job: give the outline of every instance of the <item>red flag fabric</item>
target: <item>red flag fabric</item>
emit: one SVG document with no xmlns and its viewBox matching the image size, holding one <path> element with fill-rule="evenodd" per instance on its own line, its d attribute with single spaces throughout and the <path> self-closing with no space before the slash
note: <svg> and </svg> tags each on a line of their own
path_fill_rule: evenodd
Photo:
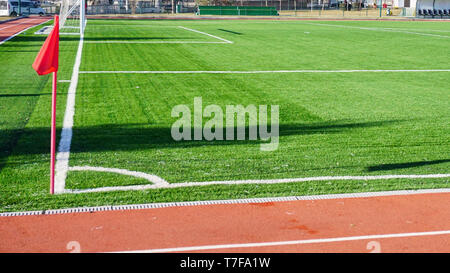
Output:
<svg viewBox="0 0 450 273">
<path fill-rule="evenodd" d="M 53 72 L 57 72 L 58 68 L 59 46 L 59 16 L 55 15 L 54 24 L 53 29 L 45 41 L 32 66 L 35 71 L 40 75 L 44 75 Z"/>
</svg>

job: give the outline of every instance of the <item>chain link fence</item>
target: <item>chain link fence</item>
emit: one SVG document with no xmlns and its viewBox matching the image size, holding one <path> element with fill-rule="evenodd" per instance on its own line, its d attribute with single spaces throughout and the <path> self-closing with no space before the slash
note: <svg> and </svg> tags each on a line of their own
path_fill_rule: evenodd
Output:
<svg viewBox="0 0 450 273">
<path fill-rule="evenodd" d="M 274 7 L 278 12 L 279 16 L 283 17 L 346 18 L 366 18 L 389 17 L 411 17 L 416 16 L 416 9 L 411 0 L 301 0 L 184 0 L 180 1 L 176 0 L 147 0 L 143 1 L 135 0 L 87 0 L 87 6 L 86 11 L 87 15 L 113 15 L 168 14 L 179 14 L 196 16 L 198 6 L 232 6 L 243 7 L 247 6 L 258 7 Z M 56 5 L 43 7 L 48 14 L 54 14 L 59 12 L 59 6 Z"/>
</svg>

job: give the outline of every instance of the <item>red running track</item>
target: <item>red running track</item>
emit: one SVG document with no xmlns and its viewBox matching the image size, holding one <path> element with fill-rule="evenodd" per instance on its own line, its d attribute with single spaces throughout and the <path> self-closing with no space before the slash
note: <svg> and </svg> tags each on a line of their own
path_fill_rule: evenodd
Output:
<svg viewBox="0 0 450 273">
<path fill-rule="evenodd" d="M 224 204 L 114 211 L 74 213 L 47 215 L 0 217 L 0 252 L 69 252 L 74 249 L 83 252 L 148 251 L 165 252 L 340 252 L 450 252 L 450 193 L 434 193 L 409 195 L 319 200 L 289 201 L 246 204 Z"/>
<path fill-rule="evenodd" d="M 51 17 L 30 17 L 28 18 L 24 18 L 12 21 L 5 22 L 0 24 L 0 44 L 11 37 L 20 32 L 31 27 L 38 25 L 47 21 L 51 19 Z"/>
</svg>

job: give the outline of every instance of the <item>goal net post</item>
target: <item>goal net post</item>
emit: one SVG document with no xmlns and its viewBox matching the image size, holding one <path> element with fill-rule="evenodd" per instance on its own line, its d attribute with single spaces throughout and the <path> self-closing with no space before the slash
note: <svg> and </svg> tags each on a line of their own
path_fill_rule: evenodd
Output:
<svg viewBox="0 0 450 273">
<path fill-rule="evenodd" d="M 61 3 L 59 17 L 60 22 L 59 25 L 61 35 L 83 35 L 87 20 L 86 19 L 86 0 L 61 0 Z"/>
</svg>

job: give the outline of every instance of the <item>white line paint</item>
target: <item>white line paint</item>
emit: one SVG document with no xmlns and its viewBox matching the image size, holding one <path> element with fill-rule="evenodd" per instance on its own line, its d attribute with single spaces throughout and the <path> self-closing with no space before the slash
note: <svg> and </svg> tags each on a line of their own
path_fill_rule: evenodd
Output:
<svg viewBox="0 0 450 273">
<path fill-rule="evenodd" d="M 347 28 L 364 30 L 377 31 L 389 32 L 400 33 L 418 35 L 434 37 L 443 38 L 450 38 L 450 36 L 434 34 L 416 32 L 400 30 L 395 30 L 391 28 L 384 28 L 364 27 L 360 27 L 343 25 L 318 23 L 303 23 L 306 24 L 318 26 L 323 26 L 341 28 Z"/>
<path fill-rule="evenodd" d="M 256 180 L 235 180 L 215 181 L 195 182 L 167 183 L 164 179 L 157 177 L 165 182 L 160 183 L 141 185 L 106 187 L 83 189 L 66 189 L 58 193 L 72 193 L 74 194 L 100 192 L 123 191 L 130 191 L 151 189 L 192 187 L 197 186 L 224 185 L 262 184 L 270 184 L 293 183 L 317 181 L 339 181 L 352 180 L 359 181 L 379 180 L 402 179 L 420 179 L 443 178 L 450 177 L 450 174 L 429 174 L 417 175 L 414 174 L 410 175 L 388 175 L 366 176 L 330 176 L 310 177 L 294 178 L 278 179 Z M 71 167 L 70 170 L 79 171 L 89 171 L 89 168 L 100 168 L 98 167 Z M 131 175 L 126 173 L 132 171 L 123 170 L 123 175 Z"/>
<path fill-rule="evenodd" d="M 313 239 L 302 240 L 284 241 L 265 242 L 253 243 L 239 243 L 233 244 L 211 245 L 196 246 L 155 249 L 128 251 L 124 251 L 121 253 L 160 253 L 175 252 L 196 251 L 213 250 L 222 249 L 260 247 L 295 245 L 313 244 L 322 243 L 331 243 L 352 241 L 367 240 L 380 239 L 399 238 L 414 237 L 429 236 L 448 235 L 450 234 L 450 230 L 442 230 L 440 231 L 419 232 L 405 233 L 382 234 L 374 235 L 368 235 L 344 237 Z"/>
<path fill-rule="evenodd" d="M 450 72 L 450 69 L 409 69 L 411 70 L 403 69 L 389 69 L 381 70 L 379 69 L 375 70 L 366 69 L 362 70 L 270 70 L 248 71 L 207 71 L 203 70 L 195 71 L 134 71 L 80 71 L 81 74 L 253 74 L 276 73 L 370 73 L 370 72 L 374 73 L 399 72 L 397 73 L 420 72 Z"/>
<path fill-rule="evenodd" d="M 316 200 L 344 199 L 359 198 L 367 198 L 391 196 L 402 196 L 422 194 L 446 194 L 450 193 L 450 188 L 441 188 L 439 189 L 430 189 L 408 190 L 392 191 L 370 192 L 335 194 L 316 195 L 304 196 L 271 197 L 221 200 L 190 201 L 184 202 L 151 203 L 143 204 L 118 205 L 112 206 L 82 207 L 68 208 L 60 209 L 37 211 L 8 212 L 0 213 L 0 217 L 22 216 L 33 215 L 47 215 L 72 213 L 104 211 L 125 210 L 129 210 L 152 209 L 170 207 L 196 206 L 226 204 L 246 204 L 257 203 L 278 202 Z"/>
<path fill-rule="evenodd" d="M 75 61 L 74 65 L 70 84 L 67 96 L 66 108 L 60 142 L 59 144 L 58 151 L 56 156 L 55 189 L 55 193 L 60 193 L 64 192 L 65 186 L 65 182 L 67 175 L 69 165 L 70 149 L 72 138 L 72 132 L 75 109 L 75 99 L 77 86 L 78 82 L 79 70 L 80 66 L 83 47 L 83 38 L 81 35 L 80 39 Z"/>
<path fill-rule="evenodd" d="M 0 45 L 1 45 L 6 42 L 17 36 L 26 31 L 32 28 L 46 23 L 51 20 L 53 19 L 49 19 L 49 20 L 43 22 L 39 24 L 31 26 L 11 36 L 2 41 L 0 41 Z"/>
<path fill-rule="evenodd" d="M 427 29 L 415 29 L 399 28 L 383 28 L 385 29 L 392 30 L 396 30 L 413 31 L 422 31 L 437 32 L 450 33 L 450 30 L 443 30 Z"/>
<path fill-rule="evenodd" d="M 69 83 L 72 81 L 70 80 L 58 80 L 58 82 L 63 83 Z"/>
<path fill-rule="evenodd" d="M 111 168 L 98 167 L 86 166 L 75 166 L 73 167 L 69 167 L 70 172 L 71 171 L 87 171 L 104 172 L 113 173 L 135 177 L 145 179 L 153 183 L 157 186 L 162 187 L 169 185 L 169 183 L 163 179 L 155 175 L 142 172 L 134 171 L 130 171 L 125 169 Z"/>
<path fill-rule="evenodd" d="M 177 26 L 180 28 L 190 31 L 198 33 L 212 37 L 216 39 L 218 39 L 230 44 L 233 43 L 233 42 L 217 36 L 204 32 L 200 31 L 185 27 L 181 26 Z"/>
<path fill-rule="evenodd" d="M 228 44 L 225 42 L 220 42 L 200 41 L 127 41 L 109 40 L 106 40 L 102 41 L 85 41 L 85 43 L 94 44 Z"/>
</svg>

